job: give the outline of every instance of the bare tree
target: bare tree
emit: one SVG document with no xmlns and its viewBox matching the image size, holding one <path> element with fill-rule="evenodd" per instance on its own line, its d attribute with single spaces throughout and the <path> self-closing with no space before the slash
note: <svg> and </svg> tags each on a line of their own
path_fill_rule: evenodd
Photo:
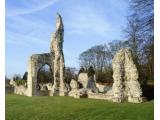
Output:
<svg viewBox="0 0 160 120">
<path fill-rule="evenodd" d="M 14 74 L 13 76 L 13 80 L 21 80 L 22 79 L 20 74 Z"/>
<path fill-rule="evenodd" d="M 125 31 L 125 35 L 127 36 L 127 40 L 129 44 L 129 46 L 132 50 L 134 57 L 134 59 L 138 67 L 140 78 L 144 80 L 145 79 L 147 80 L 152 79 L 153 81 L 154 77 L 153 78 L 154 70 L 154 10 L 153 5 L 154 7 L 154 1 L 152 0 L 130 0 L 130 7 L 131 13 L 127 19 L 128 19 L 128 23 L 126 28 Z"/>
<path fill-rule="evenodd" d="M 80 62 L 80 66 L 83 66 L 85 70 L 89 69 L 90 66 L 92 66 L 95 71 L 96 78 L 98 82 L 107 82 L 107 81 L 111 82 L 112 80 L 112 59 L 116 51 L 124 47 L 124 42 L 122 41 L 116 41 L 118 42 L 112 41 L 114 42 L 110 42 L 109 45 L 103 44 L 105 45 L 100 45 L 94 46 L 80 54 L 79 60 Z"/>
</svg>

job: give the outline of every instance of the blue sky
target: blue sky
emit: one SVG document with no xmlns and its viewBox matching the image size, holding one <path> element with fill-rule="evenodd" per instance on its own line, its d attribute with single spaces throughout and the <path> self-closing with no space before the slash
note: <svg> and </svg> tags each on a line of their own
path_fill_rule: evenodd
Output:
<svg viewBox="0 0 160 120">
<path fill-rule="evenodd" d="M 51 33 L 55 32 L 55 27 L 56 13 L 59 12 L 63 18 L 64 26 L 64 47 L 65 65 L 67 66 L 79 68 L 79 63 L 78 58 L 80 53 L 95 45 L 107 43 L 113 40 L 120 40 L 125 38 L 122 34 L 122 30 L 125 26 L 126 22 L 126 18 L 128 11 L 128 3 L 124 0 L 6 0 L 6 30 L 5 52 L 6 58 L 5 56 L 6 76 L 11 77 L 15 74 L 19 74 L 23 75 L 26 70 L 27 72 L 27 66 L 29 58 L 32 54 L 49 52 L 50 44 Z"/>
</svg>

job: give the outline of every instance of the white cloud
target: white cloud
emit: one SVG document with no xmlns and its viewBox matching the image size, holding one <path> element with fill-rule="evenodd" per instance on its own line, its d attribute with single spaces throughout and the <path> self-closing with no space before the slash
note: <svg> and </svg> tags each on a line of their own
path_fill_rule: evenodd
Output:
<svg viewBox="0 0 160 120">
<path fill-rule="evenodd" d="M 15 18 L 7 18 L 6 31 L 6 43 L 9 44 L 14 44 L 27 46 L 35 44 L 47 44 L 50 38 L 50 36 L 52 29 L 51 25 L 43 21 L 36 18 L 29 17 L 27 18 L 21 17 L 19 16 Z M 48 37 L 48 39 L 45 38 Z"/>
<path fill-rule="evenodd" d="M 9 31 L 7 31 L 6 39 L 6 43 L 9 44 L 17 45 L 26 46 L 28 47 L 34 45 L 41 44 L 45 45 L 43 44 L 47 44 L 48 41 L 47 41 L 40 39 L 36 38 L 36 36 L 32 36 L 21 34 L 15 32 Z"/>
<path fill-rule="evenodd" d="M 49 7 L 55 3 L 59 1 L 60 0 L 42 0 L 44 1 L 40 0 L 28 0 L 30 1 L 26 0 L 27 1 L 21 0 L 23 1 L 17 1 L 20 2 L 24 5 L 23 6 L 19 6 L 19 9 L 18 7 L 12 8 L 11 6 L 11 9 L 9 5 L 6 10 L 7 10 L 6 13 L 6 17 L 11 17 L 21 15 L 33 13 L 39 11 L 48 7 Z"/>
</svg>

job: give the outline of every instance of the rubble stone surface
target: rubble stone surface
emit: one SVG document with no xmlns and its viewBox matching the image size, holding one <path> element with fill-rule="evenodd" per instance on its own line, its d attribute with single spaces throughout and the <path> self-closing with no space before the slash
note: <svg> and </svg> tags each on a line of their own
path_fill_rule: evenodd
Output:
<svg viewBox="0 0 160 120">
<path fill-rule="evenodd" d="M 37 74 L 41 67 L 42 67 L 46 64 L 49 65 L 53 73 L 54 82 L 53 89 L 52 91 L 53 95 L 59 95 L 63 96 L 66 95 L 67 91 L 67 90 L 65 86 L 64 79 L 64 67 L 65 67 L 64 63 L 63 46 L 63 41 L 64 29 L 63 25 L 62 18 L 59 14 L 57 14 L 56 31 L 56 32 L 52 34 L 51 39 L 50 49 L 50 53 L 39 54 L 35 54 L 30 57 L 28 67 L 28 78 L 27 82 L 28 88 L 28 94 L 26 95 L 30 96 L 37 95 Z"/>
<path fill-rule="evenodd" d="M 24 85 L 20 85 L 18 86 L 14 80 L 10 80 L 10 83 L 8 83 L 14 87 L 14 93 L 16 94 L 23 95 L 27 95 L 27 89 Z"/>
<path fill-rule="evenodd" d="M 121 102 L 125 100 L 127 100 L 129 102 L 133 102 L 138 103 L 142 102 L 142 91 L 140 85 L 138 81 L 138 71 L 135 64 L 134 64 L 131 52 L 129 49 L 122 49 L 118 51 L 114 57 L 112 62 L 113 70 L 113 76 L 114 82 L 112 87 L 113 97 L 113 101 L 117 102 Z"/>
</svg>

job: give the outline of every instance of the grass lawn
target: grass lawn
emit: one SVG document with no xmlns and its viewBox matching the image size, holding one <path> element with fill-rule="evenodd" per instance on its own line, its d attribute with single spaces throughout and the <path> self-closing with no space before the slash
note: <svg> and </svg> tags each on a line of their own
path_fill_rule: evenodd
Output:
<svg viewBox="0 0 160 120">
<path fill-rule="evenodd" d="M 6 96 L 6 120 L 153 120 L 154 118 L 154 101 L 151 101 L 140 104 L 126 103 L 117 103 L 109 102 L 104 100 L 84 99 L 75 99 L 71 97 L 65 97 L 55 96 L 51 97 L 47 96 L 39 96 L 29 97 L 17 95 L 9 94 L 7 95 Z"/>
</svg>

